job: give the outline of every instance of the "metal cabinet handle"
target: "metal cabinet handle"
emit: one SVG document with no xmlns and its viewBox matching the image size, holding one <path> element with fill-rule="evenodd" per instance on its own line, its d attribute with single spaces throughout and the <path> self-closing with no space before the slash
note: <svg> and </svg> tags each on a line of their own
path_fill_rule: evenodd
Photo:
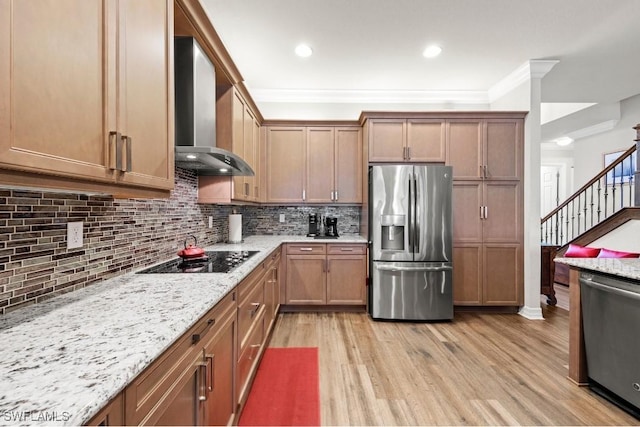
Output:
<svg viewBox="0 0 640 427">
<path fill-rule="evenodd" d="M 215 367 L 215 354 L 205 354 L 205 358 L 208 371 L 209 369 L 209 373 L 207 376 L 208 381 L 206 385 L 207 390 L 210 392 L 215 388 L 215 373 L 214 375 Z"/>
<path fill-rule="evenodd" d="M 488 219 L 488 206 L 485 205 L 484 208 L 484 218 L 487 219 Z"/>
<path fill-rule="evenodd" d="M 484 211 L 483 206 L 480 206 L 479 209 L 479 213 L 481 221 L 483 218 L 484 220 Z"/>
<path fill-rule="evenodd" d="M 206 380 L 207 372 L 206 374 L 207 362 L 198 362 L 198 368 L 196 376 L 196 388 L 198 395 L 198 401 L 207 401 L 206 384 Z M 204 376 L 204 381 L 202 380 Z"/>
<path fill-rule="evenodd" d="M 121 163 L 120 154 L 118 147 L 121 137 L 120 133 L 112 130 L 109 134 L 109 169 L 114 170 L 118 169 Z"/>
<path fill-rule="evenodd" d="M 313 248 L 303 247 L 305 248 L 299 248 L 299 251 L 313 251 Z"/>
<path fill-rule="evenodd" d="M 125 169 L 120 169 L 124 172 L 131 172 L 132 170 L 132 137 L 123 135 L 122 137 L 123 145 L 126 145 L 125 160 L 126 167 L 123 168 Z"/>
<path fill-rule="evenodd" d="M 192 335 L 192 344 L 194 344 L 201 340 L 202 336 L 204 336 L 209 329 L 215 324 L 215 318 L 210 318 L 212 319 L 208 319 L 207 324 L 202 330 L 197 332 Z"/>
<path fill-rule="evenodd" d="M 351 252 L 355 249 L 351 248 L 340 248 L 340 251 L 345 252 Z"/>
<path fill-rule="evenodd" d="M 329 273 L 330 273 L 330 260 L 325 260 L 326 266 L 326 272 Z"/>
<path fill-rule="evenodd" d="M 335 193 L 335 197 L 334 201 L 338 201 L 339 197 L 338 194 L 338 190 L 336 190 Z"/>
<path fill-rule="evenodd" d="M 305 201 L 306 199 L 306 191 L 304 190 L 302 190 L 302 200 Z"/>
<path fill-rule="evenodd" d="M 407 159 L 410 160 L 411 158 L 411 147 L 407 147 Z"/>
<path fill-rule="evenodd" d="M 258 302 L 253 302 L 255 303 L 251 303 L 251 308 L 249 309 L 251 313 L 251 317 L 253 317 L 256 313 L 258 309 L 259 309 L 261 304 Z"/>
</svg>

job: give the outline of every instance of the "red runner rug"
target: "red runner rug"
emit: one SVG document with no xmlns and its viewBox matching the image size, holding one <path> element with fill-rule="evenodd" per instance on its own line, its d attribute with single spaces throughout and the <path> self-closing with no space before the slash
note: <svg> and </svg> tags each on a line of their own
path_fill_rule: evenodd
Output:
<svg viewBox="0 0 640 427">
<path fill-rule="evenodd" d="M 315 346 L 307 348 L 266 348 L 246 403 L 239 421 L 239 426 L 320 426 L 320 411 L 318 361 L 318 350 Z"/>
</svg>

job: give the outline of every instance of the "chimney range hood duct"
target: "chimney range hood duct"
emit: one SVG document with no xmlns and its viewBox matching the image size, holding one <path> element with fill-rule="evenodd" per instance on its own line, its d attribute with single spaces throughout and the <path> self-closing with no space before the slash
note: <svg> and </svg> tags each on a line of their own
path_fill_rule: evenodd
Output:
<svg viewBox="0 0 640 427">
<path fill-rule="evenodd" d="M 178 167 L 197 171 L 198 175 L 217 175 L 254 176 L 255 172 L 240 156 L 216 146 L 216 87 L 215 70 L 211 62 L 193 37 L 176 37 L 174 41 L 175 81 L 175 162 Z"/>
</svg>

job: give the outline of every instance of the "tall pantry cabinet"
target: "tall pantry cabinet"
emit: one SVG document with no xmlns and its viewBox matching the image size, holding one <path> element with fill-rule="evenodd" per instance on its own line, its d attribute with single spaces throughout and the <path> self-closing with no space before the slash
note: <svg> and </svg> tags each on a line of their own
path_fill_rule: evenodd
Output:
<svg viewBox="0 0 640 427">
<path fill-rule="evenodd" d="M 0 169 L 42 174 L 73 179 L 77 182 L 102 182 L 106 184 L 167 190 L 173 188 L 173 95 L 172 91 L 173 43 L 173 1 L 160 0 L 124 0 L 112 2 L 94 0 L 38 1 L 0 0 Z"/>
<path fill-rule="evenodd" d="M 448 135 L 447 153 L 448 163 L 453 167 L 454 179 L 453 183 L 454 295 L 454 305 L 484 305 L 515 306 L 523 304 L 523 189 L 522 185 L 523 167 L 523 120 L 519 118 L 464 119 L 448 120 Z"/>
</svg>

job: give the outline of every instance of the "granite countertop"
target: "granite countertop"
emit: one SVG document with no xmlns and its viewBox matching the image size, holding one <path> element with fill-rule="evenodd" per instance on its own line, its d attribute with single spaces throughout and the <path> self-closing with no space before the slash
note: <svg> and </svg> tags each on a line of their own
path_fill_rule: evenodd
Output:
<svg viewBox="0 0 640 427">
<path fill-rule="evenodd" d="M 630 279 L 640 280 L 640 259 L 636 258 L 555 258 L 554 261 L 578 268 L 615 275 L 625 278 Z"/>
<path fill-rule="evenodd" d="M 186 274 L 141 274 L 129 273 L 47 301 L 12 312 L 0 318 L 0 425 L 79 425 L 87 422 L 154 360 L 232 289 L 282 243 L 301 242 L 330 243 L 367 243 L 361 236 L 342 236 L 338 239 L 321 240 L 297 236 L 250 236 L 242 244 L 217 244 L 204 249 L 209 250 L 253 250 L 261 251 L 230 273 Z"/>
</svg>

